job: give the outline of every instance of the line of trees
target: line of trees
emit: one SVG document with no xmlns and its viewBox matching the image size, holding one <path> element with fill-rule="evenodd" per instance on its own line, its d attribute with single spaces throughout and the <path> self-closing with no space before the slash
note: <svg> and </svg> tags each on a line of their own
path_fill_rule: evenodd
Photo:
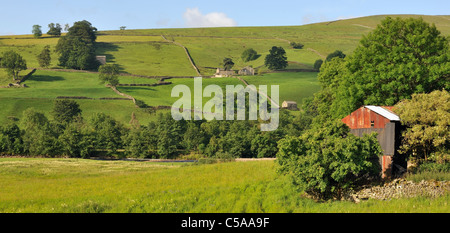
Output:
<svg viewBox="0 0 450 233">
<path fill-rule="evenodd" d="M 58 65 L 68 69 L 91 70 L 97 70 L 100 64 L 96 59 L 95 49 L 96 51 L 96 34 L 97 30 L 90 22 L 83 20 L 74 23 L 71 28 L 67 23 L 64 29 L 68 33 L 64 36 L 61 36 L 62 26 L 58 23 L 52 23 L 48 24 L 49 30 L 47 34 L 54 37 L 60 37 L 54 51 L 59 54 Z M 41 53 L 37 57 L 39 63 L 41 67 L 48 67 L 50 64 L 50 47 L 45 47 Z M 33 25 L 32 32 L 35 38 L 40 38 L 42 35 L 41 25 Z"/>
<path fill-rule="evenodd" d="M 275 157 L 278 151 L 277 142 L 287 135 L 298 136 L 305 127 L 304 122 L 285 111 L 280 112 L 280 126 L 276 131 L 262 132 L 258 127 L 261 122 L 253 121 L 177 121 L 173 119 L 170 113 L 159 113 L 156 120 L 146 125 L 133 124 L 129 127 L 102 112 L 95 114 L 89 119 L 82 118 L 82 111 L 75 100 L 56 100 L 50 118 L 43 113 L 31 108 L 24 111 L 20 121 L 11 123 L 0 127 L 0 153 L 6 155 L 42 156 L 57 157 L 62 156 L 86 158 L 100 153 L 108 156 L 118 155 L 136 158 L 174 158 L 180 155 L 192 153 L 202 154 L 207 157 Z"/>
<path fill-rule="evenodd" d="M 51 23 L 47 25 L 49 29 L 47 32 L 47 34 L 53 37 L 57 37 L 61 36 L 61 33 L 63 29 L 61 25 L 58 23 Z M 38 25 L 33 25 L 32 30 L 33 35 L 35 38 L 39 38 L 42 37 L 42 26 Z M 70 27 L 69 24 L 65 24 L 64 30 L 67 31 L 68 31 Z"/>
</svg>

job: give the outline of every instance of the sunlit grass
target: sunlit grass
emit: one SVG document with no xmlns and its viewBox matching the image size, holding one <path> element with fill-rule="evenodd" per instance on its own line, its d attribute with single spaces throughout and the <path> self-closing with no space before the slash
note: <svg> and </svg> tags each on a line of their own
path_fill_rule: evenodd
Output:
<svg viewBox="0 0 450 233">
<path fill-rule="evenodd" d="M 316 202 L 303 196 L 290 182 L 286 177 L 279 176 L 276 172 L 276 164 L 272 161 L 236 162 L 201 165 L 186 165 L 179 163 L 166 163 L 115 161 L 103 161 L 72 159 L 21 159 L 1 158 L 0 164 L 0 212 L 61 212 L 65 213 L 108 212 L 118 212 L 122 213 L 133 212 L 183 212 L 232 213 L 249 212 L 254 213 L 329 212 L 333 213 L 358 212 L 449 212 L 448 195 L 435 199 L 420 197 L 409 199 L 395 199 L 384 201 L 368 200 L 358 204 L 345 201 Z"/>
</svg>

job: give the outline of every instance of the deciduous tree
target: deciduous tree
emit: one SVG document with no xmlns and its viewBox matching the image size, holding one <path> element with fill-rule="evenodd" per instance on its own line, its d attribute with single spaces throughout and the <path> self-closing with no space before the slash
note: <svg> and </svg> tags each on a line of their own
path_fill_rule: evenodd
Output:
<svg viewBox="0 0 450 233">
<path fill-rule="evenodd" d="M 285 50 L 281 47 L 274 46 L 269 50 L 270 54 L 268 54 L 265 58 L 265 66 L 272 70 L 278 70 L 286 68 L 288 63 L 287 64 L 287 59 Z"/>
<path fill-rule="evenodd" d="M 10 51 L 4 52 L 2 58 L 0 62 L 0 66 L 4 68 L 6 68 L 8 75 L 12 76 L 13 80 L 15 80 L 19 79 L 19 72 L 27 69 L 26 61 L 23 59 L 21 55 L 11 50 Z"/>
<path fill-rule="evenodd" d="M 49 45 L 46 45 L 39 55 L 37 57 L 38 62 L 40 66 L 45 68 L 50 66 L 51 62 L 51 58 L 50 47 Z"/>
<path fill-rule="evenodd" d="M 39 25 L 33 25 L 32 31 L 34 38 L 40 38 L 42 35 L 41 26 Z"/>
</svg>

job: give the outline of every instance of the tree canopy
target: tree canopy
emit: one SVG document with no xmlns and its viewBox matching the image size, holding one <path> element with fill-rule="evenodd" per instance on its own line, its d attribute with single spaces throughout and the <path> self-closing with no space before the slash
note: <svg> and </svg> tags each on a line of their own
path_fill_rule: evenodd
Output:
<svg viewBox="0 0 450 233">
<path fill-rule="evenodd" d="M 119 80 L 117 76 L 119 73 L 119 66 L 116 64 L 104 64 L 106 65 L 101 65 L 99 68 L 99 78 L 102 83 L 104 83 L 106 82 L 112 86 L 116 87 L 119 83 Z"/>
<path fill-rule="evenodd" d="M 260 56 L 256 53 L 258 52 L 252 48 L 249 48 L 245 50 L 244 51 L 241 56 L 241 57 L 244 62 L 247 62 L 255 60 Z"/>
<path fill-rule="evenodd" d="M 91 25 L 92 24 L 85 20 L 83 21 L 75 22 L 73 26 L 69 28 L 68 33 L 64 36 L 59 39 L 56 48 L 56 52 L 60 53 L 59 61 L 59 65 L 67 68 L 76 69 L 86 70 L 93 69 L 97 69 L 100 63 L 96 60 L 95 51 L 95 46 L 96 34 L 97 29 Z"/>
<path fill-rule="evenodd" d="M 268 51 L 270 52 L 265 58 L 265 66 L 272 70 L 278 70 L 283 69 L 287 67 L 287 59 L 285 50 L 281 47 L 274 46 Z"/>
<path fill-rule="evenodd" d="M 32 31 L 34 38 L 40 38 L 42 35 L 41 26 L 39 25 L 33 25 L 32 30 Z"/>
<path fill-rule="evenodd" d="M 22 56 L 14 51 L 10 50 L 11 51 L 4 52 L 2 58 L 0 62 L 0 66 L 4 68 L 6 68 L 8 75 L 12 76 L 14 80 L 20 79 L 19 78 L 19 73 L 21 70 L 25 70 L 27 69 L 26 60 L 23 59 Z"/>
<path fill-rule="evenodd" d="M 449 129 L 450 121 L 450 94 L 445 90 L 437 90 L 427 94 L 413 94 L 411 99 L 407 99 L 400 102 L 396 105 L 395 112 L 399 115 L 402 122 L 407 128 L 403 133 L 403 140 L 400 152 L 407 154 L 418 162 L 427 160 L 434 154 L 436 160 L 442 159 L 442 157 L 449 154 L 450 138 L 450 133 Z"/>
<path fill-rule="evenodd" d="M 39 55 L 37 57 L 38 62 L 40 66 L 45 68 L 49 66 L 50 66 L 51 61 L 50 46 L 48 45 L 46 45 Z"/>
<path fill-rule="evenodd" d="M 55 36 L 60 36 L 61 34 L 62 28 L 60 24 L 59 23 L 53 24 L 55 23 L 51 23 L 47 26 L 49 27 L 49 31 L 47 33 L 48 35 Z"/>
<path fill-rule="evenodd" d="M 223 62 L 223 66 L 225 70 L 231 70 L 234 65 L 234 63 L 231 58 L 224 58 Z"/>
<path fill-rule="evenodd" d="M 412 94 L 419 93 L 429 93 L 434 90 L 449 89 L 450 68 L 448 40 L 440 34 L 436 27 L 425 22 L 421 18 L 417 19 L 412 18 L 406 19 L 386 17 L 371 33 L 363 37 L 353 54 L 344 58 L 334 58 L 324 63 L 319 74 L 319 80 L 322 86 L 322 90 L 314 96 L 317 106 L 323 105 L 323 111 L 319 112 L 333 118 L 341 118 L 363 105 L 374 105 L 391 106 L 404 99 L 410 99 Z"/>
</svg>

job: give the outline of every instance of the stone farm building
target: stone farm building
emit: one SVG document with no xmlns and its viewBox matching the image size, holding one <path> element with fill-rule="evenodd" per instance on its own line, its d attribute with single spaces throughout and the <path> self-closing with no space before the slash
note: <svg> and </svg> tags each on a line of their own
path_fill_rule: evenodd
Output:
<svg viewBox="0 0 450 233">
<path fill-rule="evenodd" d="M 254 68 L 253 68 L 249 66 L 248 66 L 246 67 L 245 67 L 240 70 L 239 70 L 238 74 L 241 75 L 247 76 L 251 76 L 255 74 L 255 72 Z"/>
<path fill-rule="evenodd" d="M 221 68 L 217 68 L 216 72 L 214 76 L 215 77 L 229 77 L 234 75 L 235 73 L 235 71 L 233 70 L 226 70 Z"/>
<path fill-rule="evenodd" d="M 403 171 L 406 167 L 406 163 L 397 152 L 401 138 L 401 125 L 399 116 L 393 112 L 391 106 L 363 106 L 342 119 L 342 122 L 349 126 L 351 133 L 360 137 L 364 134 L 369 134 L 376 131 L 378 134 L 377 138 L 383 152 L 380 162 L 382 171 L 382 178 L 392 177 L 393 171 Z"/>
<path fill-rule="evenodd" d="M 294 101 L 284 101 L 282 104 L 282 108 L 292 110 L 298 110 L 297 105 L 298 104 Z"/>
<path fill-rule="evenodd" d="M 96 56 L 96 60 L 99 61 L 100 64 L 102 65 L 106 64 L 106 56 Z"/>
</svg>

